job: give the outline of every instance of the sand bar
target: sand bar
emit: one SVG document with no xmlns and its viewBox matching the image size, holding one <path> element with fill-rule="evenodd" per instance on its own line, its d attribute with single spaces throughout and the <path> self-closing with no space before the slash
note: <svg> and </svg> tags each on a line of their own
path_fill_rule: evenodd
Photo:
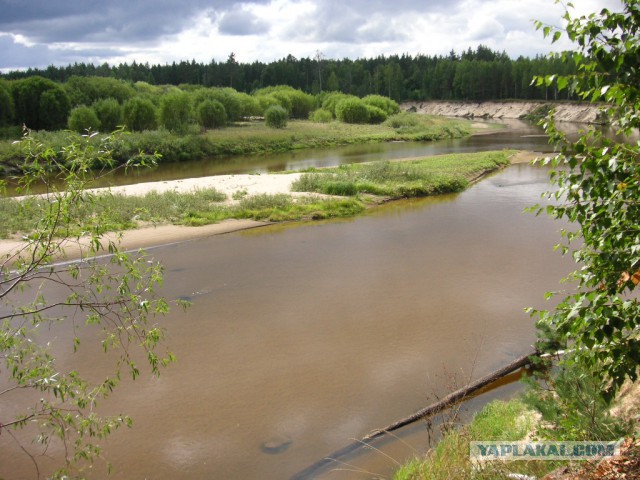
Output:
<svg viewBox="0 0 640 480">
<path fill-rule="evenodd" d="M 97 189 L 93 192 L 110 191 L 115 194 L 141 196 L 154 191 L 161 193 L 169 191 L 180 193 L 187 193 L 197 190 L 213 188 L 227 195 L 228 203 L 232 202 L 232 195 L 237 192 L 246 192 L 246 195 L 273 194 L 311 195 L 307 193 L 291 192 L 291 185 L 302 173 L 283 173 L 281 174 L 254 174 L 222 175 L 167 181 L 151 182 Z M 120 247 L 126 250 L 156 246 L 264 226 L 270 223 L 250 220 L 227 220 L 220 223 L 196 227 L 172 225 L 147 226 L 122 232 L 120 238 Z M 0 259 L 25 247 L 26 243 L 18 240 L 0 240 Z M 511 158 L 511 163 L 526 163 L 545 155 L 538 152 L 520 151 Z M 86 250 L 86 243 L 74 241 L 64 245 L 67 258 L 77 258 L 82 250 Z M 105 236 L 105 246 L 109 239 L 117 239 L 117 234 Z M 400 160 L 413 160 L 425 157 L 413 157 Z"/>
</svg>

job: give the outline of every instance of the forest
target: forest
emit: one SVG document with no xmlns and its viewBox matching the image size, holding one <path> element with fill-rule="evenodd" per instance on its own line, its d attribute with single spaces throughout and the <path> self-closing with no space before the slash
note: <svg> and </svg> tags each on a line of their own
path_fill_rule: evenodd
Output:
<svg viewBox="0 0 640 480">
<path fill-rule="evenodd" d="M 152 85 L 199 85 L 207 87 L 230 87 L 240 92 L 249 93 L 261 88 L 278 85 L 287 85 L 311 94 L 327 91 L 337 91 L 361 97 L 372 94 L 384 95 L 396 101 L 413 100 L 472 100 L 477 101 L 506 99 L 559 100 L 558 91 L 553 85 L 538 87 L 531 84 L 532 77 L 553 74 L 562 75 L 574 73 L 575 62 L 563 60 L 561 56 L 537 56 L 533 58 L 519 57 L 513 60 L 505 52 L 496 52 L 480 44 L 476 49 L 472 49 L 459 53 L 452 51 L 446 56 L 411 55 L 407 54 L 358 59 L 327 59 L 320 51 L 312 58 L 296 58 L 291 55 L 270 63 L 255 61 L 251 63 L 237 63 L 234 53 L 230 53 L 226 61 L 211 60 L 207 65 L 194 60 L 162 65 L 152 65 L 134 62 L 130 64 L 122 63 L 118 65 L 77 63 L 65 66 L 50 66 L 45 69 L 32 69 L 3 73 L 0 78 L 14 80 L 37 76 L 63 83 L 75 76 L 89 76 L 108 77 L 131 82 L 145 82 Z M 564 98 L 571 97 L 565 90 Z"/>
</svg>

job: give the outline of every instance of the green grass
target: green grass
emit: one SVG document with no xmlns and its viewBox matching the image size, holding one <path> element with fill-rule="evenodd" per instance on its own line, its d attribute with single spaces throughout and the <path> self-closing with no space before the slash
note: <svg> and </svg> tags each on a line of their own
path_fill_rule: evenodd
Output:
<svg viewBox="0 0 640 480">
<path fill-rule="evenodd" d="M 520 400 L 512 400 L 508 402 L 494 401 L 488 404 L 474 419 L 470 424 L 456 430 L 448 431 L 434 449 L 424 458 L 414 458 L 405 463 L 395 474 L 394 480 L 446 480 L 455 478 L 485 480 L 506 479 L 508 474 L 515 473 L 533 476 L 540 478 L 546 473 L 558 467 L 559 462 L 539 461 L 487 462 L 481 466 L 472 464 L 469 454 L 469 445 L 471 441 L 488 441 L 495 440 L 516 441 L 525 439 L 528 433 L 534 430 L 536 422 L 533 411 L 528 409 Z"/>
<path fill-rule="evenodd" d="M 149 156 L 156 152 L 161 155 L 160 162 L 175 162 L 242 155 L 268 154 L 310 148 L 320 148 L 356 144 L 395 141 L 427 141 L 448 138 L 459 138 L 470 134 L 470 122 L 413 114 L 412 127 L 407 129 L 403 124 L 395 127 L 391 124 L 375 125 L 353 125 L 336 122 L 316 123 L 304 120 L 290 121 L 285 129 L 268 128 L 263 122 L 251 122 L 239 123 L 224 129 L 209 130 L 204 133 L 194 133 L 179 135 L 163 130 L 118 134 L 111 143 L 112 156 L 117 164 L 122 164 L 133 158 Z M 22 164 L 22 154 L 19 145 L 13 145 L 11 140 L 0 140 L 0 176 L 5 172 L 19 172 Z M 57 152 L 72 143 L 79 143 L 79 134 L 67 131 L 49 132 L 42 131 L 31 134 L 37 141 Z M 98 145 L 102 135 L 96 135 L 91 141 Z"/>
<path fill-rule="evenodd" d="M 470 179 L 508 164 L 512 151 L 472 153 L 440 156 L 411 161 L 393 162 L 388 161 L 365 164 L 353 164 L 332 168 L 313 171 L 304 174 L 293 184 L 292 190 L 302 192 L 315 192 L 333 195 L 353 196 L 364 193 L 392 198 L 392 199 L 424 196 L 461 191 L 468 186 Z"/>
<path fill-rule="evenodd" d="M 232 205 L 220 204 L 227 199 L 225 195 L 212 189 L 186 194 L 171 192 L 161 193 L 151 192 L 144 196 L 125 196 L 118 194 L 104 194 L 85 196 L 84 200 L 76 203 L 71 213 L 70 234 L 75 235 L 88 231 L 98 224 L 110 231 L 128 230 L 147 224 L 173 224 L 197 226 L 215 223 L 231 218 L 273 221 L 283 221 L 307 219 L 323 219 L 358 215 L 366 208 L 364 203 L 357 198 L 341 199 L 315 199 L 311 197 L 294 199 L 290 194 L 243 196 L 237 204 Z M 30 197 L 21 201 L 5 198 L 0 199 L 0 239 L 32 234 L 42 218 L 47 218 L 55 207 L 55 202 L 49 202 L 40 197 Z"/>
<path fill-rule="evenodd" d="M 431 157 L 414 161 L 392 162 L 376 162 L 369 164 L 355 164 L 303 174 L 293 190 L 324 193 L 347 198 L 292 197 L 286 194 L 248 196 L 244 190 L 231 196 L 236 202 L 231 205 L 222 203 L 227 196 L 214 190 L 202 190 L 187 194 L 171 192 L 161 193 L 153 192 L 141 197 L 106 193 L 88 195 L 74 205 L 70 213 L 71 235 L 87 231 L 98 224 L 112 231 L 126 230 L 148 224 L 178 224 L 195 226 L 216 223 L 229 218 L 280 221 L 311 219 L 323 219 L 354 216 L 364 211 L 368 205 L 379 203 L 380 199 L 360 195 L 368 194 L 386 198 L 415 197 L 462 190 L 468 185 L 469 179 L 508 163 L 509 151 Z M 51 217 L 50 212 L 56 205 L 36 195 L 20 201 L 8 198 L 0 198 L 0 238 L 12 238 L 32 233 L 43 218 Z"/>
</svg>

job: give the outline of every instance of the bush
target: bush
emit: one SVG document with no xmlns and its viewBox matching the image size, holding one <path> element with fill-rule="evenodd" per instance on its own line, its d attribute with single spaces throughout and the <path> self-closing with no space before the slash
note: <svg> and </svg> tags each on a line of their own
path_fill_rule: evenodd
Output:
<svg viewBox="0 0 640 480">
<path fill-rule="evenodd" d="M 112 98 L 100 100 L 93 103 L 92 107 L 101 125 L 102 130 L 106 132 L 112 132 L 122 125 L 122 107 L 116 99 Z"/>
<path fill-rule="evenodd" d="M 361 100 L 366 104 L 379 108 L 384 111 L 388 115 L 393 115 L 399 112 L 400 110 L 398 103 L 391 99 L 380 95 L 368 95 Z"/>
<path fill-rule="evenodd" d="M 339 101 L 335 107 L 336 117 L 339 120 L 346 123 L 355 124 L 361 124 L 368 123 L 370 114 L 366 105 L 359 99 L 355 97 L 351 97 Z"/>
<path fill-rule="evenodd" d="M 100 129 L 101 125 L 100 121 L 92 108 L 83 105 L 77 107 L 72 110 L 68 119 L 68 129 L 81 133 L 84 133 L 90 130 L 95 132 Z"/>
<path fill-rule="evenodd" d="M 162 124 L 167 130 L 178 133 L 184 133 L 188 127 L 191 115 L 191 103 L 189 93 L 181 91 L 176 91 L 163 95 L 160 101 L 160 119 Z"/>
<path fill-rule="evenodd" d="M 339 92 L 330 92 L 324 96 L 322 103 L 322 108 L 331 112 L 334 117 L 337 117 L 336 112 L 336 107 L 339 102 L 343 100 L 348 98 L 357 99 L 357 97 Z"/>
<path fill-rule="evenodd" d="M 200 125 L 205 128 L 220 128 L 225 126 L 227 121 L 227 115 L 223 104 L 216 100 L 204 100 L 197 108 L 197 118 Z"/>
<path fill-rule="evenodd" d="M 268 127 L 275 128 L 282 128 L 286 127 L 288 118 L 287 112 L 282 106 L 275 105 L 268 108 L 265 112 L 265 122 Z"/>
<path fill-rule="evenodd" d="M 369 123 L 374 124 L 378 124 L 383 123 L 387 118 L 387 112 L 378 107 L 371 105 L 366 104 L 366 107 L 369 113 Z"/>
<path fill-rule="evenodd" d="M 246 111 L 255 107 L 247 101 L 246 94 L 242 94 L 231 88 L 223 88 L 215 87 L 213 88 L 205 88 L 197 90 L 194 94 L 194 103 L 196 110 L 203 101 L 210 100 L 215 100 L 219 102 L 224 106 L 228 122 L 232 122 L 241 120 Z"/>
<path fill-rule="evenodd" d="M 419 120 L 416 113 L 411 113 L 407 112 L 403 112 L 392 116 L 387 119 L 384 123 L 385 125 L 395 129 L 405 128 L 410 127 L 414 127 L 419 124 Z"/>
<path fill-rule="evenodd" d="M 269 106 L 274 104 L 274 99 L 287 110 L 291 118 L 303 119 L 307 118 L 314 105 L 314 97 L 290 86 L 282 85 L 277 86 L 266 87 L 256 91 L 254 95 L 262 105 L 268 104 Z"/>
<path fill-rule="evenodd" d="M 280 106 L 286 109 L 282 104 L 280 100 L 274 96 L 270 94 L 266 95 L 260 95 L 256 97 L 257 102 L 260 113 L 264 117 L 266 110 L 273 106 Z"/>
<path fill-rule="evenodd" d="M 333 116 L 330 111 L 320 108 L 311 113 L 309 117 L 310 120 L 316 123 L 328 123 L 333 120 Z"/>
<path fill-rule="evenodd" d="M 126 125 L 130 130 L 135 131 L 153 130 L 157 128 L 157 115 L 156 108 L 150 100 L 141 97 L 137 97 L 128 101 L 124 107 L 124 117 Z"/>
</svg>

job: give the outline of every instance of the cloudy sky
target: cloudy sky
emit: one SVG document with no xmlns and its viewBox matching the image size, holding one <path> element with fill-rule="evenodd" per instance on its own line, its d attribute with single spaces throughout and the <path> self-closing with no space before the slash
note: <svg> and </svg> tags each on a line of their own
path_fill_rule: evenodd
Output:
<svg viewBox="0 0 640 480">
<path fill-rule="evenodd" d="M 225 61 L 232 51 L 239 62 L 270 61 L 282 58 L 290 54 L 298 58 L 313 57 L 319 51 L 327 58 L 358 58 L 394 54 L 446 54 L 453 49 L 458 52 L 482 44 L 515 57 L 549 53 L 552 47 L 533 26 L 534 18 L 560 27 L 563 9 L 552 0 L 249 0 L 242 2 L 222 0 L 0 0 L 0 71 L 81 62 L 95 63 L 145 62 L 162 64 L 193 59 L 199 62 Z M 620 0 L 573 0 L 578 13 L 597 11 L 603 8 L 620 9 Z M 566 48 L 568 44 L 560 42 L 554 49 Z"/>
</svg>

